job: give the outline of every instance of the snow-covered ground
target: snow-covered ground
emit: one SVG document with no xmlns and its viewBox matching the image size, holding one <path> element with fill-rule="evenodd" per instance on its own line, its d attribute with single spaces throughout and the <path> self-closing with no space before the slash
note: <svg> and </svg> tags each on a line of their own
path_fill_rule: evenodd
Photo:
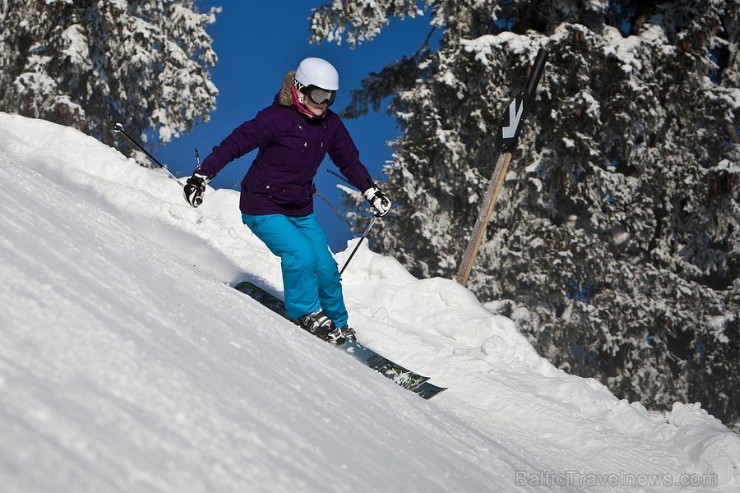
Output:
<svg viewBox="0 0 740 493">
<path fill-rule="evenodd" d="M 740 438 L 695 404 L 676 403 L 670 413 L 650 412 L 641 405 L 616 399 L 601 383 L 565 374 L 540 357 L 509 320 L 489 313 L 467 290 L 447 279 L 414 279 L 393 258 L 377 255 L 362 247 L 344 276 L 348 307 L 360 341 L 402 364 L 427 375 L 449 389 L 428 402 L 399 387 L 229 287 L 238 280 L 251 280 L 281 292 L 279 263 L 240 221 L 237 191 L 208 189 L 203 207 L 194 210 L 183 201 L 180 184 L 162 172 L 138 167 L 118 152 L 74 130 L 49 123 L 0 113 L 0 279 L 0 489 L 4 492 L 253 492 L 346 491 L 350 492 L 627 491 L 739 491 Z M 335 254 L 341 265 L 350 249 Z"/>
</svg>

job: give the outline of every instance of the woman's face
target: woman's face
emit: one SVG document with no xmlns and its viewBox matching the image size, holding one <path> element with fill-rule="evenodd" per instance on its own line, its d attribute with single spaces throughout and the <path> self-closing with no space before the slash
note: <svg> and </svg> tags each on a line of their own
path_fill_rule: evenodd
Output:
<svg viewBox="0 0 740 493">
<path fill-rule="evenodd" d="M 304 97 L 302 102 L 307 109 L 314 115 L 317 117 L 321 117 L 326 111 L 328 107 L 328 103 L 317 104 L 312 101 L 309 97 Z"/>
</svg>

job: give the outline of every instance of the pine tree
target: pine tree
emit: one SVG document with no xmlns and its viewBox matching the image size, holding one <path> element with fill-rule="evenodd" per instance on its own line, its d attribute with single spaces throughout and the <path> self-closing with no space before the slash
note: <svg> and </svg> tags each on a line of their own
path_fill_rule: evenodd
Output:
<svg viewBox="0 0 740 493">
<path fill-rule="evenodd" d="M 397 140 L 385 187 L 398 206 L 374 239 L 375 245 L 398 259 L 417 276 L 454 276 L 497 157 L 493 140 L 503 107 L 524 81 L 539 47 L 546 47 L 551 54 L 469 286 L 491 309 L 513 317 L 541 353 L 563 369 L 607 382 L 617 395 L 663 409 L 676 400 L 699 401 L 715 415 L 728 421 L 737 420 L 740 401 L 737 354 L 740 348 L 739 211 L 738 202 L 740 106 L 738 38 L 740 23 L 737 3 L 730 0 L 690 1 L 562 1 L 428 0 L 422 4 L 441 33 L 438 50 L 423 46 L 415 55 L 387 66 L 380 74 L 370 74 L 345 114 L 360 115 L 391 95 L 390 108 L 404 134 Z M 417 15 L 417 2 L 338 2 L 316 9 L 311 23 L 314 41 L 347 39 L 351 43 L 370 40 L 390 18 Z"/>
<path fill-rule="evenodd" d="M 3 26 L 14 26 L 0 31 L 0 110 L 40 118 L 75 127 L 109 144 L 114 144 L 119 137 L 112 131 L 112 123 L 121 122 L 130 134 L 165 142 L 190 130 L 198 119 L 206 121 L 215 104 L 217 89 L 211 81 L 209 69 L 215 65 L 216 57 L 204 27 L 215 21 L 216 8 L 207 13 L 199 13 L 192 0 L 122 0 L 106 2 L 73 2 L 58 0 L 18 0 L 0 3 L 0 16 Z"/>
</svg>

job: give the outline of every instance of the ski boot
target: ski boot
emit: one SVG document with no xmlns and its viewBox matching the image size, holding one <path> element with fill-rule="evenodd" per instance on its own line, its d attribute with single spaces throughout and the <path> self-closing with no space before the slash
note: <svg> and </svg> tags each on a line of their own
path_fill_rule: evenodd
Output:
<svg viewBox="0 0 740 493">
<path fill-rule="evenodd" d="M 346 340 L 323 311 L 320 309 L 312 313 L 299 317 L 298 322 L 302 328 L 322 339 L 337 345 L 341 344 Z"/>
<path fill-rule="evenodd" d="M 339 328 L 334 329 L 339 332 L 343 338 L 347 341 L 351 341 L 352 342 L 356 341 L 356 331 L 347 325 L 343 326 L 345 327 Z"/>
</svg>

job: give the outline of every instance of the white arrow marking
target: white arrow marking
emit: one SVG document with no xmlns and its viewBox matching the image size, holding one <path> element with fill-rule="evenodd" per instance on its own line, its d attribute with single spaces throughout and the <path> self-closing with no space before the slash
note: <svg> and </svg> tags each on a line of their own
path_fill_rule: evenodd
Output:
<svg viewBox="0 0 740 493">
<path fill-rule="evenodd" d="M 517 110 L 517 100 L 515 97 L 509 105 L 509 125 L 505 127 L 502 127 L 502 135 L 504 139 L 508 139 L 513 138 L 516 134 L 517 129 L 520 123 L 523 112 L 524 105 L 523 101 Z"/>
</svg>

